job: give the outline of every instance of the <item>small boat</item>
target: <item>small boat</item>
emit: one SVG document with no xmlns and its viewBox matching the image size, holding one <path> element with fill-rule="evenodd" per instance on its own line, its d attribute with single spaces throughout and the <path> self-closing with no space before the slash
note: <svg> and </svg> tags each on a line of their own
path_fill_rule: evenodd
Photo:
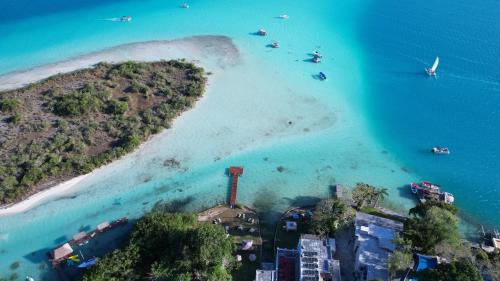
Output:
<svg viewBox="0 0 500 281">
<path fill-rule="evenodd" d="M 326 75 L 322 72 L 319 72 L 319 76 L 320 80 L 326 80 L 327 79 Z"/>
<path fill-rule="evenodd" d="M 97 260 L 96 258 L 92 258 L 90 259 L 89 259 L 83 262 L 78 265 L 78 268 L 88 268 L 96 264 Z"/>
<path fill-rule="evenodd" d="M 454 202 L 454 197 L 451 193 L 445 192 L 443 192 L 443 201 L 448 204 L 453 204 Z"/>
<path fill-rule="evenodd" d="M 314 51 L 313 54 L 313 56 L 318 58 L 322 58 L 322 56 L 318 51 Z"/>
<path fill-rule="evenodd" d="M 35 279 L 30 276 L 26 276 L 26 281 L 35 281 Z"/>
<path fill-rule="evenodd" d="M 129 22 L 133 19 L 132 18 L 131 16 L 123 16 L 119 18 L 119 21 L 124 22 Z"/>
<path fill-rule="evenodd" d="M 272 48 L 279 48 L 279 43 L 277 42 L 273 42 L 271 45 Z"/>
<path fill-rule="evenodd" d="M 439 57 L 436 57 L 436 58 L 431 68 L 427 68 L 425 69 L 426 73 L 430 76 L 436 76 L 436 70 L 439 64 Z"/>
<path fill-rule="evenodd" d="M 321 58 L 316 56 L 311 60 L 315 63 L 320 63 L 321 62 Z"/>
<path fill-rule="evenodd" d="M 432 153 L 437 154 L 450 154 L 450 152 L 449 148 L 445 147 L 441 147 L 437 146 L 438 147 L 433 147 L 431 150 Z"/>
<path fill-rule="evenodd" d="M 412 184 L 411 182 L 410 189 L 411 187 L 411 191 L 413 194 L 417 194 L 419 189 L 419 188 L 418 184 L 413 182 Z"/>
<path fill-rule="evenodd" d="M 262 28 L 257 31 L 257 35 L 264 36 L 268 35 L 267 34 L 267 32 L 263 29 Z"/>
<path fill-rule="evenodd" d="M 289 19 L 289 16 L 285 14 L 281 15 L 280 14 L 279 18 L 284 19 Z"/>
<path fill-rule="evenodd" d="M 185 8 L 186 9 L 190 7 L 187 3 L 183 3 L 181 6 L 181 8 Z"/>
</svg>

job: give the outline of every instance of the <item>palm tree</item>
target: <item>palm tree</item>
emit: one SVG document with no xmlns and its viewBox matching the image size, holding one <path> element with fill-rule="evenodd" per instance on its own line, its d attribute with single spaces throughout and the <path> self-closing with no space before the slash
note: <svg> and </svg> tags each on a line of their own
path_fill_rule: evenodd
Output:
<svg viewBox="0 0 500 281">
<path fill-rule="evenodd" d="M 386 188 L 379 188 L 381 189 L 376 189 L 375 194 L 376 200 L 374 206 L 377 207 L 378 205 L 379 200 L 382 201 L 388 196 L 388 189 Z"/>
</svg>

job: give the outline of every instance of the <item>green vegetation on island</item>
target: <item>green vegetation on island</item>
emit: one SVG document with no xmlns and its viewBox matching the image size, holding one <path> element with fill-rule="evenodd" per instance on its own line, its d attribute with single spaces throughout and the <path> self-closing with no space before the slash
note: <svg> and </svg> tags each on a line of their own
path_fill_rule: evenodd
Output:
<svg viewBox="0 0 500 281">
<path fill-rule="evenodd" d="M 171 280 L 182 281 L 232 281 L 231 270 L 238 265 L 233 256 L 235 249 L 232 236 L 227 236 L 224 230 L 220 225 L 216 225 L 198 222 L 195 215 L 181 214 L 174 214 L 155 212 L 140 219 L 132 232 L 127 246 L 121 249 L 116 250 L 101 259 L 84 274 L 83 281 Z"/>
<path fill-rule="evenodd" d="M 22 88 L 0 93 L 0 198 L 0 204 L 8 204 L 19 200 L 42 188 L 88 172 L 132 151 L 151 135 L 169 127 L 173 119 L 186 110 L 202 95 L 206 84 L 206 78 L 203 69 L 183 61 L 161 61 L 148 63 L 138 62 L 128 62 L 117 64 L 101 63 L 92 68 L 54 76 Z"/>
</svg>

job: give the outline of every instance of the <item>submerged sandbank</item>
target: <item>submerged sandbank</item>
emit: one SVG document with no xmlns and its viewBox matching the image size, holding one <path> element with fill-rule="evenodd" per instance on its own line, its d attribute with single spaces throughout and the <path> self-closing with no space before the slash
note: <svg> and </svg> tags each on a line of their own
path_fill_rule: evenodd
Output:
<svg viewBox="0 0 500 281">
<path fill-rule="evenodd" d="M 164 59 L 180 59 L 184 58 L 189 60 L 212 56 L 218 58 L 221 65 L 237 63 L 239 56 L 238 50 L 229 37 L 223 36 L 195 36 L 172 40 L 159 40 L 144 42 L 126 44 L 110 48 L 97 52 L 83 55 L 63 61 L 51 64 L 35 67 L 28 70 L 13 72 L 0 76 L 0 91 L 18 88 L 56 74 L 70 72 L 78 69 L 91 67 L 97 63 L 102 62 L 116 63 L 129 60 L 142 61 L 152 61 Z"/>
</svg>

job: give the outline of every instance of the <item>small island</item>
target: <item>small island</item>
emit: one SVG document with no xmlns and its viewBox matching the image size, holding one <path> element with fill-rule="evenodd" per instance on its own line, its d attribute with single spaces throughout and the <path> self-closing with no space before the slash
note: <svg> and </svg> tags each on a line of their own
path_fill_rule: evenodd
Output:
<svg viewBox="0 0 500 281">
<path fill-rule="evenodd" d="M 0 93 L 0 204 L 6 205 L 19 201 L 34 193 L 79 175 L 85 174 L 132 151 L 150 136 L 168 128 L 176 117 L 193 105 L 196 100 L 202 96 L 207 80 L 204 69 L 182 60 L 171 60 L 155 62 L 135 62 L 131 61 L 117 64 L 100 63 L 91 68 L 53 76 L 21 88 Z"/>
</svg>

